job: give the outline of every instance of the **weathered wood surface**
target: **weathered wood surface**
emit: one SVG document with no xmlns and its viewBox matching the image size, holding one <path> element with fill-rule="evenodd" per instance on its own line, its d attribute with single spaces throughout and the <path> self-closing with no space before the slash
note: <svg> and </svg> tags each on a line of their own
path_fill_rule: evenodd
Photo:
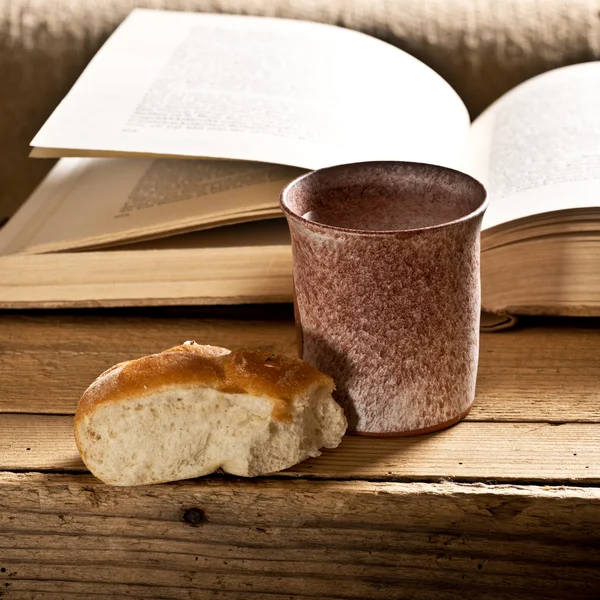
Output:
<svg viewBox="0 0 600 600">
<path fill-rule="evenodd" d="M 78 597 L 244 598 L 263 599 L 282 598 L 435 599 L 593 598 L 600 588 L 600 492 L 596 489 L 433 484 L 315 481 L 249 481 L 209 479 L 168 485 L 124 488 L 105 487 L 89 476 L 0 474 L 0 587 L 7 598 Z"/>
<path fill-rule="evenodd" d="M 427 480 L 449 478 L 459 481 L 488 481 L 559 483 L 570 482 L 591 484 L 600 482 L 600 427 L 596 424 L 571 424 L 557 425 L 534 423 L 493 423 L 467 422 L 431 435 L 407 438 L 384 439 L 347 436 L 337 449 L 325 451 L 321 457 L 307 461 L 276 476 L 289 477 L 308 477 L 324 479 L 409 480 Z M 2 415 L 0 422 L 0 470 L 58 470 L 80 472 L 85 470 L 74 443 L 72 417 L 67 415 Z"/>
<path fill-rule="evenodd" d="M 84 473 L 72 439 L 72 415 L 79 395 L 100 372 L 116 362 L 147 354 L 190 339 L 233 348 L 258 347 L 294 354 L 294 326 L 273 308 L 261 321 L 95 314 L 40 314 L 0 313 L 0 599 L 116 598 L 206 598 L 212 600 L 366 599 L 449 600 L 575 599 L 600 598 L 600 328 L 595 321 L 532 321 L 523 329 L 483 336 L 476 403 L 466 422 L 434 435 L 404 439 L 346 438 L 341 447 L 275 476 L 250 481 L 218 476 L 173 484 L 135 488 L 111 488 Z"/>
<path fill-rule="evenodd" d="M 103 315 L 63 315 L 37 316 L 0 312 L 0 412 L 73 414 L 79 397 L 85 389 L 101 372 L 119 361 L 135 358 L 176 345 L 187 339 L 233 348 L 256 347 L 291 354 L 295 354 L 295 333 L 292 321 L 211 320 L 176 318 L 145 318 Z M 480 363 L 476 401 L 467 421 L 559 422 L 600 423 L 600 322 L 592 320 L 572 321 L 553 321 L 549 324 L 533 321 L 524 328 L 497 334 L 482 334 Z"/>
</svg>

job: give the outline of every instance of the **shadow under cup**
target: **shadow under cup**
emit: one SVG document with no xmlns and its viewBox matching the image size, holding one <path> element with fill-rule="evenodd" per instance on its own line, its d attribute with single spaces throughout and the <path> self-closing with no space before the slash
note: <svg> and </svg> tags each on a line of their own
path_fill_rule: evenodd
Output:
<svg viewBox="0 0 600 600">
<path fill-rule="evenodd" d="M 480 307 L 479 235 L 486 204 L 486 192 L 481 184 L 463 173 L 432 165 L 397 162 L 375 162 L 337 166 L 308 173 L 290 183 L 282 192 L 281 205 L 291 230 L 294 264 L 295 308 L 301 358 L 335 379 L 337 400 L 344 408 L 351 432 L 367 435 L 413 435 L 448 427 L 467 414 L 474 400 L 478 355 Z"/>
</svg>

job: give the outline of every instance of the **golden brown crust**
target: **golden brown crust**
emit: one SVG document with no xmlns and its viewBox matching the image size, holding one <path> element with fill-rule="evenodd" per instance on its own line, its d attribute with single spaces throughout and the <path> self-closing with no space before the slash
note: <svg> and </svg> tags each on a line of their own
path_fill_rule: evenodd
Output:
<svg viewBox="0 0 600 600">
<path fill-rule="evenodd" d="M 199 355 L 210 357 L 222 356 L 231 352 L 229 349 L 215 346 L 198 344 L 194 341 L 186 341 L 184 344 L 167 349 L 160 353 L 177 352 L 192 352 Z"/>
<path fill-rule="evenodd" d="M 282 422 L 291 422 L 291 407 L 295 397 L 308 387 L 320 382 L 323 385 L 332 385 L 332 379 L 300 360 L 259 350 L 244 350 L 231 352 L 222 348 L 186 342 L 186 344 L 135 360 L 124 362 L 116 365 L 99 376 L 84 393 L 79 402 L 75 417 L 76 423 L 100 404 L 119 402 L 167 387 L 178 386 L 186 387 L 191 386 L 208 387 L 227 393 L 245 393 L 269 398 L 273 405 L 271 413 L 273 419 Z"/>
</svg>

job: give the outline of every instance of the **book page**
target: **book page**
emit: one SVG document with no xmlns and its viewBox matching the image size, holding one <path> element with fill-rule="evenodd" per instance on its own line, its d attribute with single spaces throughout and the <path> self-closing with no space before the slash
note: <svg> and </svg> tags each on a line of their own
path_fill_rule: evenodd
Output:
<svg viewBox="0 0 600 600">
<path fill-rule="evenodd" d="M 539 76 L 522 84 L 501 98 L 476 119 L 471 128 L 463 168 L 486 185 L 491 201 L 484 219 L 484 229 L 514 220 L 538 214 L 571 209 L 600 208 L 600 62 L 592 62 L 558 69 Z"/>
<path fill-rule="evenodd" d="M 193 232 L 123 245 L 107 248 L 106 252 L 119 253 L 141 250 L 183 250 L 207 248 L 236 248 L 251 247 L 290 246 L 291 242 L 289 230 L 286 220 L 282 217 L 248 223 L 243 223 Z"/>
<path fill-rule="evenodd" d="M 444 80 L 418 60 L 388 44 L 364 34 L 324 24 L 259 17 L 135 10 L 110 38 L 32 142 L 34 156 L 130 154 L 224 158 L 285 164 L 309 169 L 362 160 L 409 160 L 456 166 L 461 158 L 468 127 L 468 114 L 460 98 Z"/>
<path fill-rule="evenodd" d="M 18 252 L 35 253 L 95 247 L 250 220 L 280 216 L 279 199 L 280 190 L 289 181 L 304 172 L 298 168 L 260 163 L 218 160 L 64 158 L 60 160 L 46 179 L 17 213 L 0 232 L 0 253 L 8 254 Z"/>
</svg>

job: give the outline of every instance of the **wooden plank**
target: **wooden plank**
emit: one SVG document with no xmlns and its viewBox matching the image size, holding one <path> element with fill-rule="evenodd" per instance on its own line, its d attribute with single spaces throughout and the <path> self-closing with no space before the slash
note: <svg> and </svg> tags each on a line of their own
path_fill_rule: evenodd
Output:
<svg viewBox="0 0 600 600">
<path fill-rule="evenodd" d="M 40 316 L 0 313 L 0 412 L 22 412 L 56 414 L 73 414 L 79 396 L 97 375 L 115 363 L 157 351 L 191 338 L 203 342 L 232 348 L 257 347 L 289 354 L 295 354 L 295 333 L 292 321 L 207 320 L 196 318 L 155 318 L 101 315 L 69 315 L 53 314 Z M 552 321 L 544 327 L 535 326 L 536 320 L 527 328 L 496 334 L 482 334 L 480 366 L 476 401 L 467 421 L 538 422 L 600 422 L 600 328 L 595 320 L 578 321 Z M 281 306 L 272 309 L 275 317 L 286 316 Z"/>
<path fill-rule="evenodd" d="M 296 352 L 292 322 L 214 320 L 165 318 L 160 319 L 94 315 L 90 316 L 49 315 L 42 317 L 0 314 L 0 412 L 14 412 L 64 414 L 73 414 L 80 396 L 90 383 L 102 372 L 117 362 L 140 357 L 179 344 L 188 339 L 234 349 L 250 346 L 290 354 Z"/>
<path fill-rule="evenodd" d="M 25 469 L 36 470 L 59 469 L 69 471 L 81 471 L 85 469 L 75 445 L 73 434 L 73 418 L 68 416 L 23 415 L 4 414 L 0 416 L 0 470 L 21 470 Z"/>
<path fill-rule="evenodd" d="M 275 305 L 263 307 L 220 307 L 184 310 L 149 310 L 139 309 L 128 311 L 83 311 L 71 313 L 58 311 L 39 312 L 20 312 L 0 311 L 0 348 L 3 352 L 65 350 L 84 354 L 92 350 L 99 352 L 127 352 L 140 355 L 146 354 L 191 338 L 238 348 L 243 340 L 254 345 L 271 344 L 271 348 L 289 352 L 295 352 L 295 340 L 293 333 L 292 311 L 286 306 Z"/>
<path fill-rule="evenodd" d="M 462 481 L 515 481 L 600 483 L 600 424 L 568 424 L 557 426 L 546 424 L 486 423 L 467 422 L 431 435 L 409 438 L 366 438 L 348 435 L 338 449 L 325 451 L 321 457 L 307 461 L 279 475 L 283 477 L 303 477 L 341 479 L 394 480 L 431 480 L 446 478 Z M 3 415 L 0 424 L 0 470 L 52 470 L 79 471 L 85 469 L 77 453 L 72 434 L 72 416 Z"/>
<path fill-rule="evenodd" d="M 108 596 L 112 597 L 165 598 L 280 599 L 293 597 L 382 599 L 386 598 L 504 600 L 519 598 L 575 599 L 595 598 L 600 585 L 600 491 L 596 489 L 468 485 L 311 481 L 226 481 L 215 479 L 158 486 L 119 488 L 102 485 L 89 476 L 28 475 L 0 474 L 0 588 L 8 598 Z M 189 509 L 199 516 L 195 525 L 190 524 Z"/>
<path fill-rule="evenodd" d="M 548 422 L 581 422 L 600 423 L 600 320 L 580 320 L 529 321 L 520 329 L 494 334 L 485 334 L 481 336 L 480 358 L 476 401 L 468 420 L 480 420 Z"/>
</svg>

